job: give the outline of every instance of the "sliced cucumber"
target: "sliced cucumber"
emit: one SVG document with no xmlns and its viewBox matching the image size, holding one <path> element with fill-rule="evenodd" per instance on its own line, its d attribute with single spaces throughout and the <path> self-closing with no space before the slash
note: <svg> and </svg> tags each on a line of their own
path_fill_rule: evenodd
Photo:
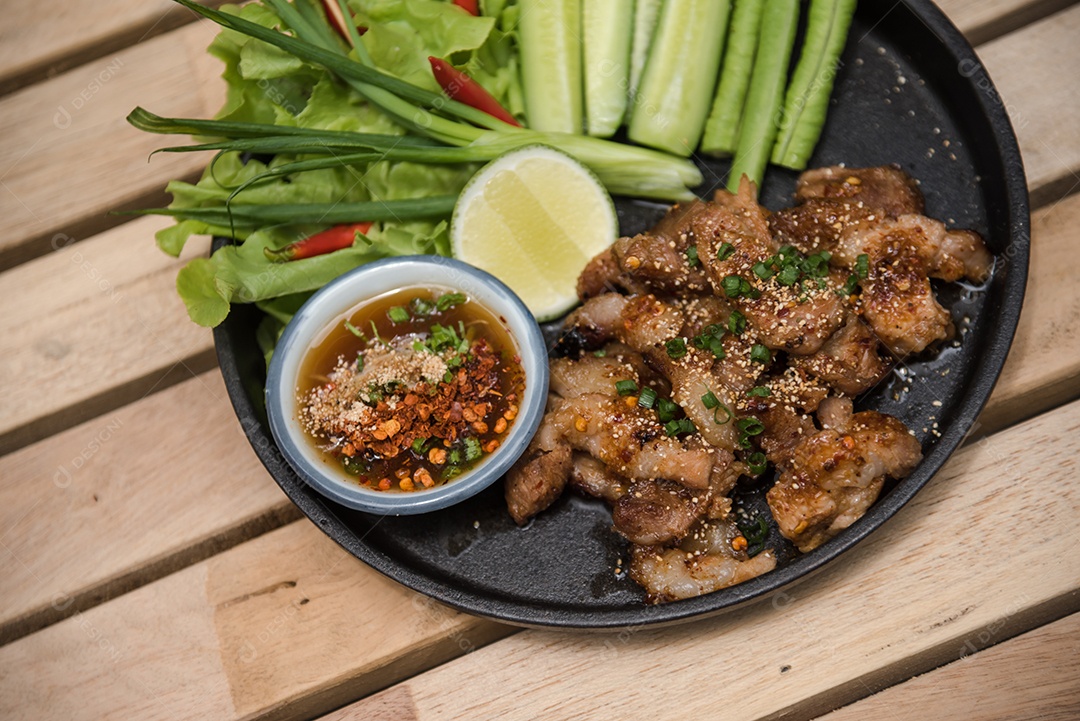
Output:
<svg viewBox="0 0 1080 721">
<path fill-rule="evenodd" d="M 583 128 L 583 110 L 581 59 L 581 0 L 520 0 L 520 18 L 518 27 L 527 124 L 530 128 L 541 131 L 580 134 Z"/>
<path fill-rule="evenodd" d="M 633 35 L 631 51 L 628 99 L 632 106 L 636 94 L 654 36 L 658 18 L 665 0 L 636 0 L 634 4 Z"/>
<path fill-rule="evenodd" d="M 687 157 L 697 148 L 713 97 L 731 4 L 729 0 L 673 0 L 664 4 L 632 113 L 628 135 L 632 141 Z"/>
<path fill-rule="evenodd" d="M 584 92 L 587 134 L 597 137 L 611 137 L 622 123 L 626 111 L 632 26 L 634 15 L 634 2 L 630 0 L 582 0 L 584 41 L 583 48 Z"/>
</svg>

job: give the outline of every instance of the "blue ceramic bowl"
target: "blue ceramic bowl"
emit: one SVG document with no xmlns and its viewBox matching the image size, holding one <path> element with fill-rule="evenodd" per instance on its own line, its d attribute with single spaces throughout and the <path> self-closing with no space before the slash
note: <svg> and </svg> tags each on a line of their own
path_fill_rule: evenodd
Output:
<svg viewBox="0 0 1080 721">
<path fill-rule="evenodd" d="M 497 481 L 523 453 L 542 419 L 547 396 L 549 378 L 545 343 L 538 324 L 518 296 L 494 276 L 460 261 L 436 256 L 408 256 L 369 263 L 332 281 L 309 299 L 287 326 L 277 346 L 270 365 L 266 387 L 266 403 L 271 432 L 284 457 L 302 479 L 331 500 L 354 509 L 377 514 L 406 515 L 442 509 L 473 496 Z M 428 285 L 445 286 L 465 293 L 502 320 L 520 356 L 525 376 L 525 389 L 517 417 L 499 448 L 470 470 L 442 486 L 409 492 L 371 490 L 349 480 L 314 447 L 298 423 L 297 380 L 304 355 L 347 311 L 365 301 L 402 288 Z"/>
</svg>

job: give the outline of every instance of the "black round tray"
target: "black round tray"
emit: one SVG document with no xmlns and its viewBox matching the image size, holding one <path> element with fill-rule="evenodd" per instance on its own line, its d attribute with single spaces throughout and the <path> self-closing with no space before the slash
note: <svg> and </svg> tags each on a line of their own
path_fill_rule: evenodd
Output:
<svg viewBox="0 0 1080 721">
<path fill-rule="evenodd" d="M 412 517 L 378 517 L 337 506 L 303 483 L 281 457 L 269 433 L 262 402 L 265 367 L 255 341 L 258 311 L 239 305 L 215 332 L 218 359 L 233 405 L 254 450 L 283 490 L 309 518 L 349 552 L 398 582 L 463 611 L 521 625 L 602 628 L 675 622 L 713 614 L 761 597 L 811 574 L 877 529 L 930 480 L 971 429 L 1001 370 L 1019 317 L 1026 281 L 1029 247 L 1029 212 L 1024 172 L 1017 144 L 1002 102 L 967 41 L 931 2 L 909 0 L 898 3 L 860 3 L 838 71 L 828 122 L 810 167 L 843 163 L 854 167 L 898 163 L 921 182 L 929 216 L 982 233 L 998 260 L 992 280 L 980 289 L 954 284 L 938 286 L 938 295 L 957 323 L 959 344 L 898 368 L 893 378 L 859 400 L 858 405 L 896 415 L 917 432 L 926 456 L 910 477 L 888 488 L 865 516 L 830 542 L 808 554 L 800 555 L 772 529 L 769 540 L 780 556 L 777 570 L 740 585 L 696 598 L 655 606 L 645 605 L 642 590 L 616 567 L 627 567 L 627 543 L 611 529 L 610 512 L 603 503 L 569 493 L 525 528 L 516 528 L 504 506 L 501 483 L 453 509 Z M 622 233 L 632 234 L 647 228 L 664 213 L 661 205 L 617 198 Z M 796 174 L 772 167 L 765 178 L 761 203 L 774 209 L 790 205 Z M 724 182 L 728 162 L 699 161 L 707 180 L 698 193 L 706 198 Z M 749 509 L 764 510 L 764 486 L 739 490 L 735 502 Z"/>
</svg>

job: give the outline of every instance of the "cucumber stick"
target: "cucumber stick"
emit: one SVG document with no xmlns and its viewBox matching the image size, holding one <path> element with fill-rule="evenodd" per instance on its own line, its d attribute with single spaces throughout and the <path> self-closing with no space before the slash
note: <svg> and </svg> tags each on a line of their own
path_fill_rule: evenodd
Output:
<svg viewBox="0 0 1080 721">
<path fill-rule="evenodd" d="M 836 71 L 837 60 L 846 43 L 847 34 L 856 6 L 856 0 L 812 0 L 809 10 L 806 35 L 798 62 L 786 94 L 778 138 L 772 152 L 772 162 L 797 170 L 804 170 L 823 129 Z"/>
<path fill-rule="evenodd" d="M 630 120 L 628 136 L 634 142 L 668 151 L 681 156 L 689 156 L 698 146 L 713 96 L 730 12 L 730 0 L 668 0 L 663 7 Z"/>
<path fill-rule="evenodd" d="M 737 192 L 741 177 L 745 175 L 759 186 L 778 131 L 777 120 L 784 98 L 788 69 L 798 21 L 799 0 L 765 0 L 758 46 L 734 158 L 727 184 L 728 191 Z"/>
<path fill-rule="evenodd" d="M 728 41 L 723 60 L 718 87 L 710 115 L 707 121 L 701 145 L 702 153 L 717 156 L 726 156 L 734 152 L 737 140 L 739 126 L 753 67 L 759 37 L 764 0 L 735 0 Z"/>
<path fill-rule="evenodd" d="M 584 90 L 587 134 L 598 137 L 611 137 L 622 123 L 626 111 L 632 29 L 634 16 L 634 2 L 630 0 L 582 0 Z"/>
<path fill-rule="evenodd" d="M 633 104 L 654 36 L 657 22 L 664 0 L 635 0 L 634 5 L 633 34 L 631 50 L 628 100 Z"/>
<path fill-rule="evenodd" d="M 581 0 L 521 0 L 518 30 L 527 123 L 529 128 L 540 131 L 580 134 L 583 130 Z"/>
</svg>

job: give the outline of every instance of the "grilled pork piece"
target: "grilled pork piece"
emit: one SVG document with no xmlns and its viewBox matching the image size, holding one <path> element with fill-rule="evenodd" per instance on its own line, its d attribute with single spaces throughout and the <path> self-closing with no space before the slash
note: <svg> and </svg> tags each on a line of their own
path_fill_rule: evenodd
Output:
<svg viewBox="0 0 1080 721">
<path fill-rule="evenodd" d="M 899 420 L 873 410 L 852 414 L 850 399 L 831 399 L 823 404 L 819 415 L 827 428 L 807 438 L 793 450 L 790 460 L 781 465 L 781 476 L 767 494 L 769 506 L 782 534 L 804 552 L 814 549 L 860 518 L 879 495 L 886 477 L 901 478 L 909 474 L 922 458 L 920 445 Z"/>
<path fill-rule="evenodd" d="M 690 530 L 681 544 L 675 548 L 635 545 L 631 550 L 630 577 L 646 589 L 648 602 L 655 603 L 695 597 L 743 582 L 775 569 L 776 559 L 772 551 L 764 551 L 750 559 L 744 551 L 735 551 L 732 543 L 740 533 L 731 519 L 703 521 Z"/>
<path fill-rule="evenodd" d="M 816 354 L 793 357 L 789 360 L 791 366 L 802 370 L 849 396 L 857 396 L 880 382 L 890 372 L 891 360 L 883 356 L 878 338 L 861 318 L 856 313 L 849 313 L 845 325 L 830 337 Z"/>
<path fill-rule="evenodd" d="M 924 212 L 924 200 L 915 180 L 895 165 L 864 168 L 849 168 L 835 166 L 808 170 L 801 175 L 798 181 L 795 197 L 798 204 L 813 199 L 831 199 L 860 203 L 865 207 L 880 210 L 892 217 L 913 213 L 920 214 Z"/>
</svg>

